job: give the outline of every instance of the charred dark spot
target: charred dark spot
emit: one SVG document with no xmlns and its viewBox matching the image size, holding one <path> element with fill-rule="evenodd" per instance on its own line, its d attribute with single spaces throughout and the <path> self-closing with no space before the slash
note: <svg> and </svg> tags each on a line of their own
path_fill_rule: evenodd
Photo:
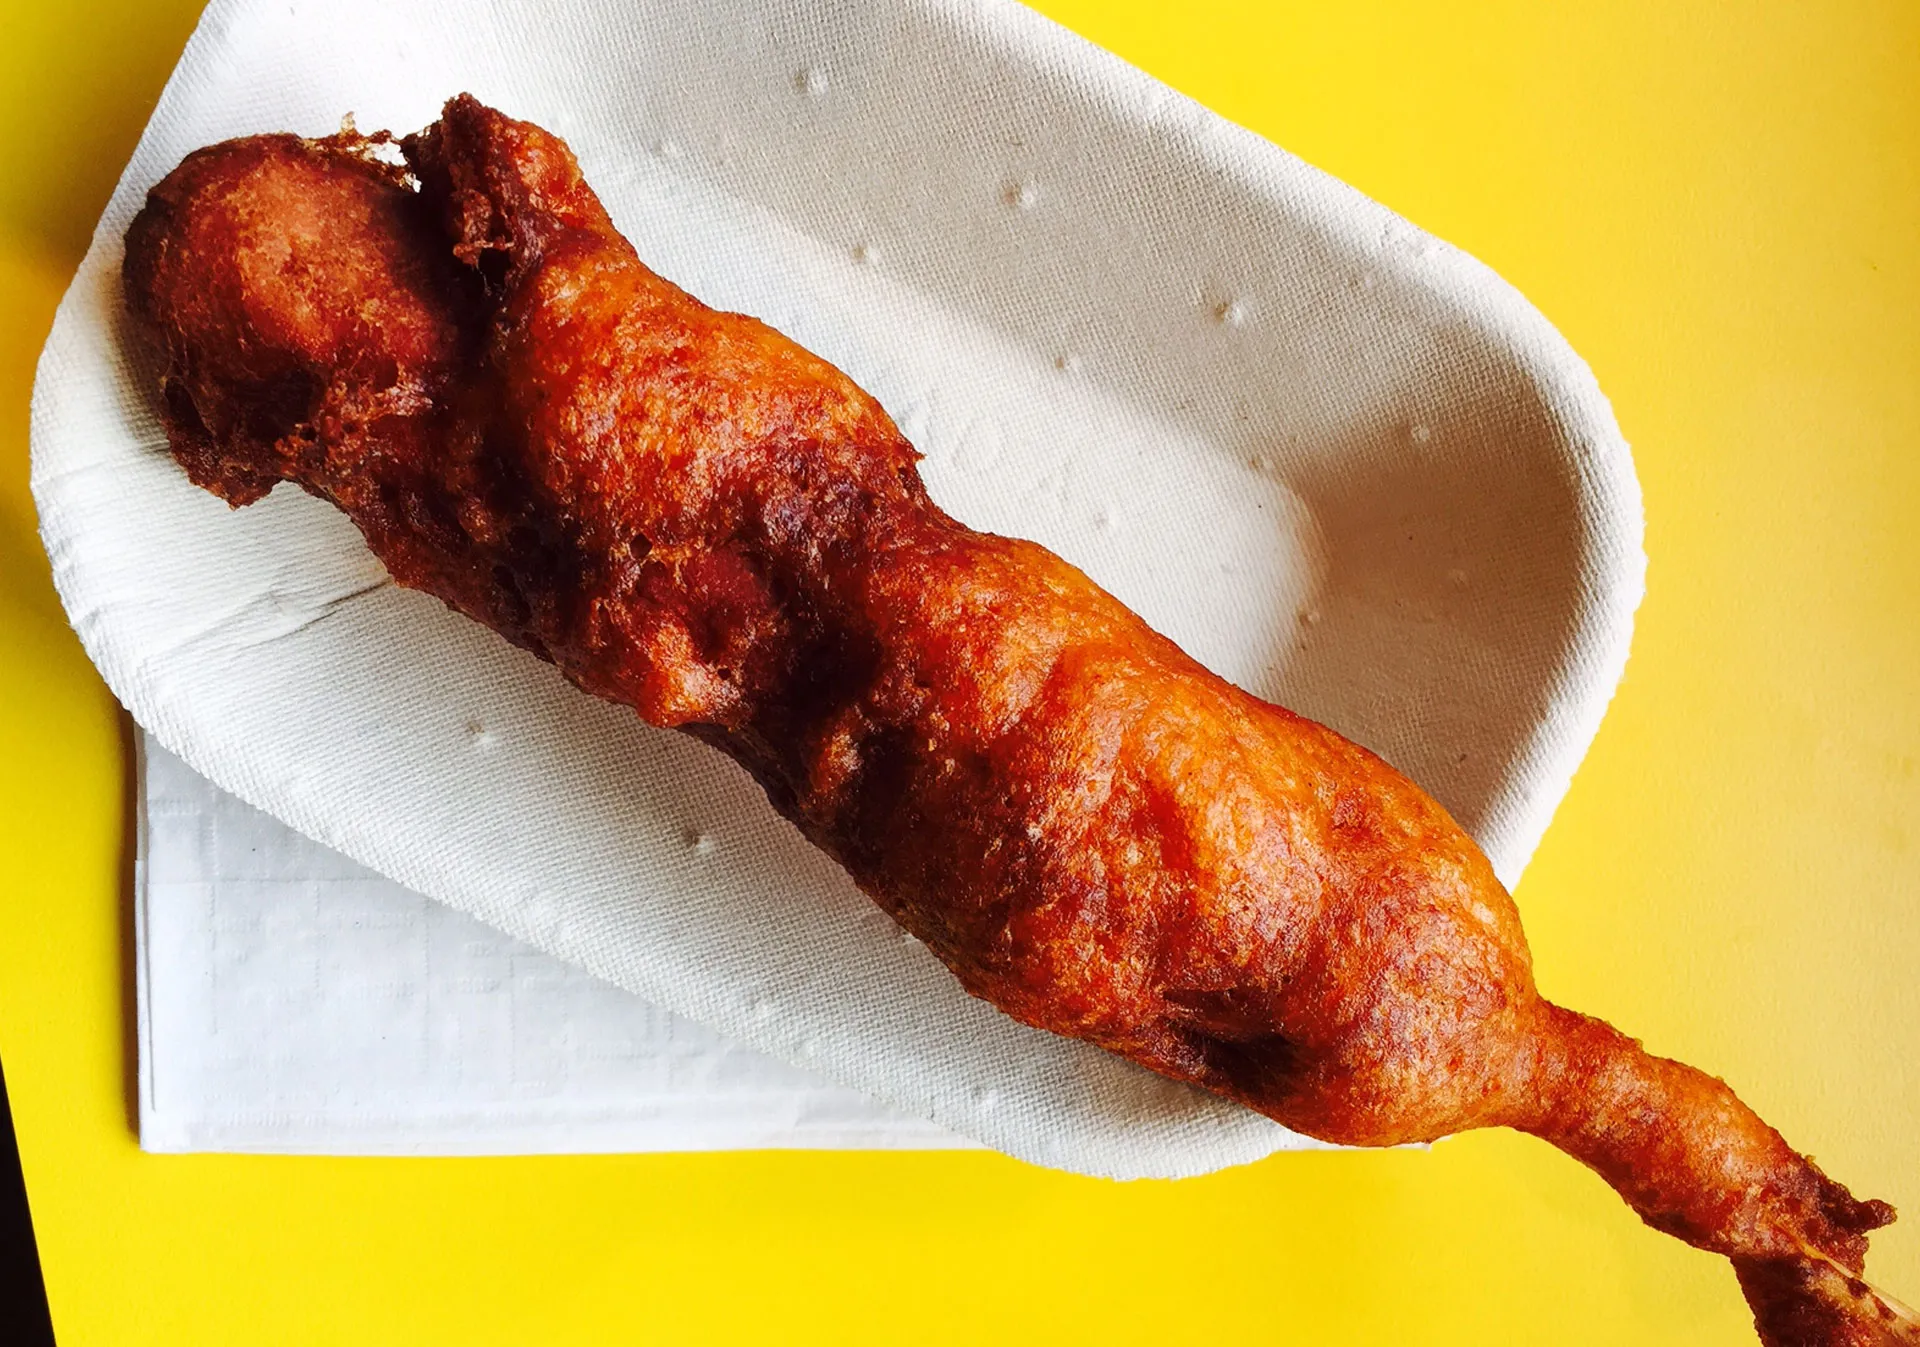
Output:
<svg viewBox="0 0 1920 1347">
<path fill-rule="evenodd" d="M 861 765 L 851 817 L 847 820 L 848 850 L 860 869 L 870 873 L 882 867 L 887 859 L 887 839 L 918 830 L 918 799 L 911 787 L 919 759 L 912 729 L 881 729 L 864 739 L 861 746 Z"/>
<path fill-rule="evenodd" d="M 818 635 L 796 652 L 792 660 L 793 674 L 778 710 L 786 725 L 805 736 L 861 697 L 872 685 L 880 665 L 880 649 L 872 634 L 851 629 L 813 626 Z"/>
<path fill-rule="evenodd" d="M 253 382 L 236 390 L 235 401 L 241 412 L 241 422 L 244 433 L 261 443 L 271 444 L 284 438 L 299 424 L 310 420 L 318 399 L 319 383 L 308 370 L 295 368 L 269 379 Z"/>
<path fill-rule="evenodd" d="M 1209 1076 L 1220 1082 L 1227 1092 L 1244 1099 L 1278 1099 L 1284 1097 L 1298 1066 L 1299 1053 L 1296 1045 L 1283 1036 L 1269 1032 L 1246 1040 L 1233 1040 L 1201 1035 L 1194 1040 Z"/>
<path fill-rule="evenodd" d="M 1197 1080 L 1240 1098 L 1280 1098 L 1299 1065 L 1298 1045 L 1274 1030 L 1273 993 L 1268 989 L 1166 987 L 1160 993 L 1167 1010 L 1167 1028 L 1180 1045 L 1179 1053 Z"/>
<path fill-rule="evenodd" d="M 1818 1199 L 1822 1213 L 1838 1228 L 1852 1234 L 1863 1234 L 1890 1224 L 1896 1217 L 1895 1209 L 1888 1203 L 1875 1199 L 1857 1200 L 1846 1187 L 1816 1170 L 1820 1187 Z"/>
<path fill-rule="evenodd" d="M 489 290 L 497 292 L 505 288 L 513 263 L 512 253 L 506 245 L 495 244 L 478 250 L 473 263 Z"/>
</svg>

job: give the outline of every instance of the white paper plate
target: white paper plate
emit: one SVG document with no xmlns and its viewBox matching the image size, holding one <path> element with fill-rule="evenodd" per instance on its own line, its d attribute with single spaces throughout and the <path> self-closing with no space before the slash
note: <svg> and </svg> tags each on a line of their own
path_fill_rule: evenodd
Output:
<svg viewBox="0 0 1920 1347">
<path fill-rule="evenodd" d="M 1487 269 L 1342 186 L 1011 3 L 922 3 L 318 4 L 214 0 L 166 90 L 58 316 L 34 392 L 33 483 L 58 586 L 81 639 L 116 693 L 160 741 L 217 784 L 374 869 L 720 1031 L 1032 1161 L 1110 1175 L 1186 1174 L 1250 1159 L 1299 1140 L 1266 1120 L 1087 1048 L 1026 1029 L 971 999 L 774 816 L 743 775 L 708 750 L 573 692 L 548 668 L 383 577 L 344 518 L 290 490 L 239 513 L 191 487 L 166 454 L 119 315 L 120 238 L 147 188 L 194 146 L 254 130 L 422 126 L 461 88 L 565 135 L 642 257 L 710 302 L 758 314 L 836 362 L 878 396 L 922 449 L 934 496 L 974 526 L 1032 536 L 1072 559 L 1216 670 L 1378 749 L 1453 808 L 1510 883 L 1519 874 L 1594 732 L 1622 669 L 1643 573 L 1639 496 L 1628 453 L 1590 373 L 1543 318 Z"/>
</svg>

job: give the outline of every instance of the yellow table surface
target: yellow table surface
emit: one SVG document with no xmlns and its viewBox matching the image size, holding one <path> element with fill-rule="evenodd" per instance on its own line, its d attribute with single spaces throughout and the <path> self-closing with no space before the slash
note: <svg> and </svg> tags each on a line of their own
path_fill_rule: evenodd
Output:
<svg viewBox="0 0 1920 1347">
<path fill-rule="evenodd" d="M 1649 588 L 1624 686 L 1518 894 L 1545 991 L 1724 1077 L 1838 1178 L 1911 1214 L 1877 1239 L 1870 1274 L 1920 1301 L 1920 4 L 1660 1 L 1580 5 L 1298 0 L 1044 0 L 1050 15 L 1485 259 L 1527 293 L 1592 363 L 1634 448 L 1648 507 Z M 75 5 L 0 2 L 0 1041 L 56 1325 L 64 1343 L 1365 1343 L 1736 1344 L 1752 1339 L 1728 1266 L 1643 1228 L 1598 1179 L 1537 1141 L 1507 1133 L 1474 1133 L 1423 1152 L 1290 1155 L 1195 1181 L 1119 1185 L 1042 1171 L 990 1154 L 777 1153 L 435 1160 L 143 1156 L 128 1122 L 127 782 L 121 714 L 72 637 L 51 589 L 27 491 L 27 403 L 35 356 L 92 224 L 196 15 L 195 0 Z"/>
</svg>

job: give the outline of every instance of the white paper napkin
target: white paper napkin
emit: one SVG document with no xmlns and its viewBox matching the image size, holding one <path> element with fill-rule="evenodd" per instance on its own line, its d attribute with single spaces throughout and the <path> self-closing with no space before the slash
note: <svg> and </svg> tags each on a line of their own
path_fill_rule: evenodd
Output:
<svg viewBox="0 0 1920 1347">
<path fill-rule="evenodd" d="M 123 232 L 147 188 L 195 146 L 254 130 L 422 126 L 461 88 L 564 134 L 643 258 L 711 302 L 758 314 L 840 365 L 879 397 L 923 451 L 934 497 L 975 526 L 1033 537 L 1073 560 L 1210 666 L 1379 750 L 1454 809 L 1510 883 L 1519 874 L 1594 731 L 1623 666 L 1642 575 L 1639 496 L 1627 450 L 1590 373 L 1543 318 L 1486 268 L 1016 5 L 995 0 L 557 0 L 540 6 L 443 0 L 214 0 L 159 105 L 60 312 L 40 368 L 33 413 L 34 489 L 60 595 L 102 675 L 155 738 L 224 789 L 382 874 L 736 1040 L 1028 1160 L 1106 1175 L 1186 1174 L 1252 1159 L 1300 1140 L 1253 1114 L 1080 1045 L 1026 1029 L 973 999 L 772 812 L 744 774 L 693 741 L 651 730 L 423 596 L 391 587 L 341 516 L 289 489 L 239 513 L 191 487 L 167 454 L 123 327 L 117 274 Z"/>
<path fill-rule="evenodd" d="M 945 1130 L 740 1045 L 366 870 L 222 791 L 142 736 L 135 896 L 141 1141 L 146 1150 L 381 1154 L 456 1154 L 793 1148 L 939 1148 L 973 1145 Z"/>
</svg>

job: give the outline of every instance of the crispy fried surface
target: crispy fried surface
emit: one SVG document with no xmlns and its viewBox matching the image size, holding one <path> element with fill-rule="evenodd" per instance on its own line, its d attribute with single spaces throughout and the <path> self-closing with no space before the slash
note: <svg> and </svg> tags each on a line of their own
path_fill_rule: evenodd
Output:
<svg viewBox="0 0 1920 1347">
<path fill-rule="evenodd" d="M 1434 801 L 1363 748 L 1213 677 L 1067 563 L 1033 544 L 969 531 L 927 499 L 912 450 L 883 410 L 840 372 L 751 318 L 712 311 L 641 265 L 554 136 L 461 97 L 403 149 L 413 176 L 376 161 L 365 138 L 256 137 L 198 151 L 157 187 L 127 236 L 126 299 L 165 350 L 164 409 L 174 451 L 196 482 L 240 505 L 287 479 L 343 508 L 398 581 L 427 591 L 557 665 L 577 686 L 718 746 L 752 771 L 773 803 L 977 994 L 1024 1022 L 1092 1042 L 1325 1139 L 1377 1146 L 1498 1124 L 1535 1132 L 1597 1169 L 1654 1226 L 1734 1259 L 1764 1338 L 1778 1344 L 1920 1341 L 1912 1326 L 1858 1280 L 1868 1231 L 1893 1218 L 1886 1204 L 1856 1202 L 1708 1075 L 1652 1056 L 1610 1027 L 1551 1005 L 1537 995 L 1516 910 L 1478 850 Z"/>
</svg>

